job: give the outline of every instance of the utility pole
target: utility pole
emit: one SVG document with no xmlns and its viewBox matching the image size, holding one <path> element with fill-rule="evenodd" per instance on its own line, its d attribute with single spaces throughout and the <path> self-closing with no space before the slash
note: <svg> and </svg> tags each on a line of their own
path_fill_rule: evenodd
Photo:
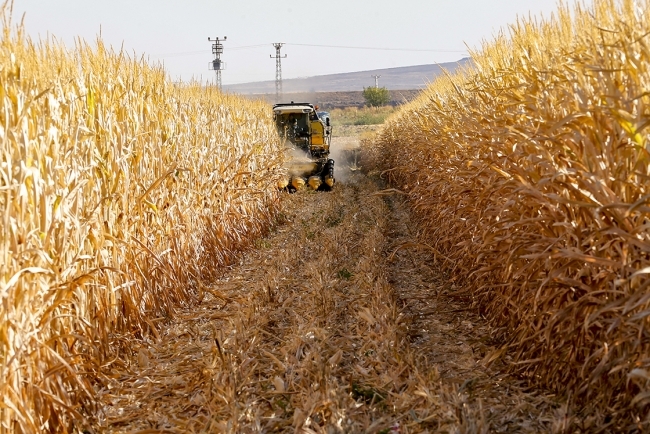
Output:
<svg viewBox="0 0 650 434">
<path fill-rule="evenodd" d="M 208 41 L 214 42 L 212 45 L 212 52 L 214 56 L 214 60 L 209 64 L 209 69 L 215 71 L 216 77 L 216 83 L 218 88 L 221 89 L 221 71 L 225 69 L 226 63 L 221 61 L 221 56 L 223 53 L 223 45 L 221 41 L 227 40 L 227 36 L 225 36 L 221 39 L 218 37 L 213 39 L 208 36 Z"/>
<path fill-rule="evenodd" d="M 276 56 L 270 55 L 270 58 L 276 58 L 276 76 L 275 80 L 276 94 L 276 103 L 280 102 L 280 97 L 282 93 L 282 78 L 281 59 L 287 57 L 287 55 L 281 56 L 281 49 L 284 43 L 272 43 L 276 50 Z"/>
<path fill-rule="evenodd" d="M 371 75 L 375 80 L 375 88 L 376 88 L 380 87 L 378 85 L 378 79 L 382 76 L 380 75 Z"/>
</svg>

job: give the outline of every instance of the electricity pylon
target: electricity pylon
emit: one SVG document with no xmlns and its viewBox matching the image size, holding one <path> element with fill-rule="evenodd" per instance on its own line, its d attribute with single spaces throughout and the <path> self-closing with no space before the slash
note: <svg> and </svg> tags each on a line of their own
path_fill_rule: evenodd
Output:
<svg viewBox="0 0 650 434">
<path fill-rule="evenodd" d="M 216 75 L 216 83 L 218 88 L 221 89 L 221 71 L 225 69 L 226 64 L 221 59 L 221 54 L 223 54 L 223 45 L 221 41 L 225 41 L 228 37 L 224 36 L 223 39 L 218 38 L 211 39 L 209 36 L 208 41 L 214 42 L 212 45 L 212 52 L 214 56 L 214 60 L 209 64 L 209 69 L 214 70 Z"/>
<path fill-rule="evenodd" d="M 276 58 L 276 76 L 275 80 L 276 94 L 276 102 L 280 102 L 280 97 L 282 93 L 282 78 L 281 59 L 287 57 L 287 55 L 281 56 L 281 48 L 285 43 L 272 43 L 276 50 L 276 56 L 270 55 L 270 58 Z"/>
</svg>

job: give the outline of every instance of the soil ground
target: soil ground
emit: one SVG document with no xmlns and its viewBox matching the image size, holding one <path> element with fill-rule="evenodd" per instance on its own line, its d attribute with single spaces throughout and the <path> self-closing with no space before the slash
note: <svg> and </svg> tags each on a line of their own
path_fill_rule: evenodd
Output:
<svg viewBox="0 0 650 434">
<path fill-rule="evenodd" d="M 180 312 L 175 320 L 160 327 L 157 337 L 131 344 L 131 358 L 109 366 L 93 432 L 222 432 L 245 433 L 278 432 L 329 433 L 501 432 L 548 432 L 561 430 L 566 419 L 562 406 L 550 395 L 524 388 L 518 381 L 503 374 L 498 363 L 490 363 L 500 351 L 485 320 L 469 308 L 469 301 L 455 296 L 453 281 L 439 272 L 430 253 L 419 246 L 407 207 L 398 193 L 386 189 L 378 175 L 366 175 L 341 160 L 337 169 L 339 180 L 332 193 L 299 192 L 286 197 L 286 208 L 275 226 L 218 279 L 202 288 L 201 302 Z M 345 143 L 354 144 L 353 136 Z"/>
</svg>

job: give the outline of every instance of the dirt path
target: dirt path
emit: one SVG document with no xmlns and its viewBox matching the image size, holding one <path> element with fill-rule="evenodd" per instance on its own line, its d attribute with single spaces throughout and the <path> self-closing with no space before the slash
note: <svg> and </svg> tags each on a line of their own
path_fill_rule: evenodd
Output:
<svg viewBox="0 0 650 434">
<path fill-rule="evenodd" d="M 453 285 L 436 271 L 426 249 L 397 248 L 415 242 L 405 205 L 394 195 L 383 194 L 377 182 L 355 171 L 331 193 L 300 193 L 289 196 L 287 209 L 275 228 L 220 279 L 203 288 L 202 303 L 183 312 L 177 320 L 163 326 L 157 339 L 132 346 L 132 358 L 110 365 L 102 391 L 96 432 L 237 432 L 373 433 L 454 432 L 547 432 L 562 418 L 551 398 L 521 391 L 514 380 L 501 376 L 497 366 L 486 368 L 482 362 L 497 350 L 490 341 L 490 330 L 474 312 L 466 311 L 467 301 L 452 297 Z"/>
</svg>

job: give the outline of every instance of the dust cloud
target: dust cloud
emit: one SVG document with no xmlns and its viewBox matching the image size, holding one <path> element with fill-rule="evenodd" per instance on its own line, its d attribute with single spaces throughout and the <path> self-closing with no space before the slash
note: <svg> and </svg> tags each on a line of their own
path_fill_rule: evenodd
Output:
<svg viewBox="0 0 650 434">
<path fill-rule="evenodd" d="M 335 162 L 334 171 L 334 175 L 337 183 L 349 184 L 354 182 L 354 177 L 352 176 L 354 172 L 360 170 L 358 163 L 359 159 L 360 147 L 357 139 L 352 141 L 340 139 L 349 139 L 344 137 L 333 138 L 330 150 L 330 156 Z"/>
<path fill-rule="evenodd" d="M 349 184 L 353 182 L 353 173 L 360 170 L 359 163 L 359 157 L 360 147 L 357 138 L 333 138 L 329 157 L 335 161 L 334 172 L 335 179 L 337 183 L 342 183 Z M 304 176 L 304 172 L 308 171 L 312 161 L 307 153 L 303 150 L 296 147 L 287 141 L 285 148 L 285 166 L 289 171 L 290 175 L 295 176 Z"/>
</svg>

